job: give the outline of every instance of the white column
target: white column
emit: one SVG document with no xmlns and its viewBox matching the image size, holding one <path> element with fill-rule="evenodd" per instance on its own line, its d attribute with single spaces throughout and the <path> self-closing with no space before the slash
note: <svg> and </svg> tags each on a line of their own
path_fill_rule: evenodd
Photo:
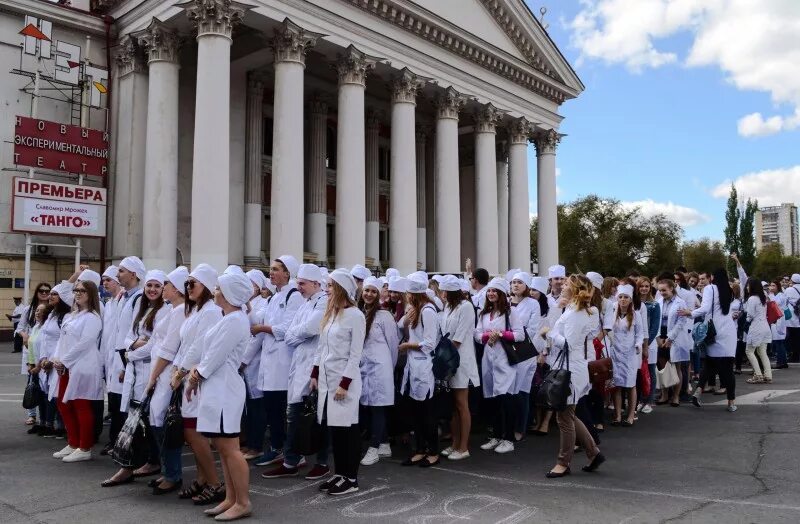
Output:
<svg viewBox="0 0 800 524">
<path fill-rule="evenodd" d="M 367 115 L 366 126 L 366 256 L 374 261 L 375 266 L 379 265 L 380 260 L 379 219 L 379 144 L 380 118 L 377 112 L 370 110 Z"/>
<path fill-rule="evenodd" d="M 143 240 L 142 257 L 146 267 L 158 268 L 168 271 L 176 266 L 177 238 L 178 131 L 179 70 L 178 57 L 178 38 L 175 32 L 164 23 L 154 18 L 148 28 L 133 35 L 147 51 L 149 70 L 149 79 L 144 189 Z"/>
<path fill-rule="evenodd" d="M 461 270 L 461 222 L 459 196 L 458 115 L 467 99 L 450 86 L 436 98 L 437 115 L 436 128 L 435 174 L 436 228 L 436 270 L 440 272 L 457 272 Z"/>
<path fill-rule="evenodd" d="M 192 0 L 178 5 L 186 10 L 187 14 L 198 30 L 197 40 L 198 44 L 195 125 L 194 133 L 192 187 L 191 264 L 207 263 L 221 271 L 228 265 L 230 222 L 230 54 L 233 26 L 240 21 L 249 6 L 230 0 Z"/>
<path fill-rule="evenodd" d="M 475 267 L 483 267 L 492 275 L 497 275 L 499 271 L 499 256 L 497 198 L 497 174 L 495 141 L 496 135 L 496 125 L 502 116 L 501 112 L 491 104 L 485 104 L 476 114 L 475 139 L 475 188 L 476 208 L 475 221 L 476 243 L 476 256 Z"/>
<path fill-rule="evenodd" d="M 127 255 L 142 255 L 143 210 L 148 103 L 148 81 L 147 70 L 143 54 L 133 38 L 126 36 L 121 40 L 116 57 L 118 76 L 118 91 L 116 96 L 119 100 L 119 109 L 117 117 L 117 128 L 125 131 L 118 134 L 116 141 L 116 166 L 114 190 L 113 229 L 113 260 L 120 260 Z"/>
<path fill-rule="evenodd" d="M 507 144 L 504 142 L 498 142 L 496 148 L 497 197 L 498 233 L 498 258 L 499 268 L 501 272 L 505 272 L 510 269 L 509 262 L 509 187 L 508 183 L 509 179 L 509 169 Z"/>
<path fill-rule="evenodd" d="M 347 267 L 365 263 L 366 238 L 365 225 L 366 218 L 365 201 L 365 123 L 364 102 L 365 80 L 369 71 L 374 68 L 377 58 L 369 56 L 350 45 L 339 58 L 336 66 L 339 80 L 338 97 L 336 210 L 335 255 L 335 267 Z"/>
<path fill-rule="evenodd" d="M 309 102 L 310 116 L 310 145 L 306 201 L 305 229 L 307 250 L 317 254 L 317 262 L 327 266 L 328 253 L 327 236 L 327 129 L 328 107 L 327 103 L 319 99 L 314 99 Z"/>
<path fill-rule="evenodd" d="M 274 259 L 281 255 L 289 254 L 303 261 L 304 223 L 304 154 L 303 109 L 305 54 L 309 48 L 313 46 L 320 35 L 302 29 L 287 18 L 276 31 L 272 43 L 275 59 L 275 82 L 273 112 L 272 191 L 270 205 L 270 257 Z"/>
<path fill-rule="evenodd" d="M 519 118 L 514 121 L 509 129 L 509 174 L 508 178 L 509 200 L 509 227 L 509 267 L 521 268 L 525 271 L 530 271 L 530 224 L 527 144 L 531 133 L 531 123 L 524 118 Z"/>
<path fill-rule="evenodd" d="M 428 266 L 426 254 L 427 245 L 427 239 L 426 220 L 427 216 L 426 201 L 426 178 L 427 174 L 426 169 L 427 158 L 426 153 L 426 141 L 429 131 L 427 127 L 418 125 L 416 135 L 416 159 L 417 223 L 417 265 L 423 270 L 427 270 Z"/>
<path fill-rule="evenodd" d="M 264 122 L 263 111 L 264 81 L 260 75 L 251 73 L 248 78 L 246 106 L 246 153 L 244 231 L 244 263 L 248 266 L 261 265 L 263 210 L 263 175 L 262 168 L 263 146 L 263 126 Z"/>
<path fill-rule="evenodd" d="M 556 131 L 550 130 L 537 136 L 534 143 L 537 151 L 537 177 L 538 183 L 537 192 L 538 236 L 537 242 L 538 250 L 538 265 L 540 274 L 550 266 L 559 263 L 558 227 L 557 217 L 556 172 L 555 155 L 560 136 Z"/>
<path fill-rule="evenodd" d="M 409 274 L 417 270 L 417 235 L 416 231 L 417 201 L 415 122 L 416 94 L 424 81 L 405 67 L 392 81 L 391 146 L 391 160 L 389 236 L 391 265 L 399 270 L 401 274 Z"/>
</svg>

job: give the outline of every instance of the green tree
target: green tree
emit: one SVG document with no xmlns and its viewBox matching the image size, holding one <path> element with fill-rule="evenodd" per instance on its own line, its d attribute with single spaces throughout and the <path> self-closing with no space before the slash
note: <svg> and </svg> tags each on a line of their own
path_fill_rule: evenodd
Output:
<svg viewBox="0 0 800 524">
<path fill-rule="evenodd" d="M 781 276 L 796 272 L 798 267 L 800 267 L 800 258 L 792 256 L 787 256 L 783 254 L 782 245 L 775 243 L 765 245 L 760 251 L 755 258 L 755 263 L 751 271 L 754 277 L 767 281 L 770 281 Z"/>
<path fill-rule="evenodd" d="M 741 213 L 738 204 L 738 195 L 735 187 L 732 183 L 727 205 L 726 214 L 725 213 L 726 226 L 724 231 L 725 239 L 725 248 L 728 253 L 739 253 L 740 249 L 739 233 L 739 229 Z M 727 268 L 730 274 L 736 274 L 736 263 L 729 259 L 727 263 Z"/>
<path fill-rule="evenodd" d="M 688 270 L 693 271 L 706 271 L 711 272 L 719 268 L 725 267 L 728 259 L 725 248 L 721 242 L 712 240 L 708 238 L 703 238 L 698 240 L 686 242 L 683 246 L 683 261 Z"/>
<path fill-rule="evenodd" d="M 739 249 L 738 253 L 740 261 L 745 268 L 752 268 L 754 264 L 756 255 L 755 242 L 755 215 L 758 209 L 758 202 L 748 199 L 745 206 L 744 213 L 742 214 L 739 229 Z"/>
</svg>

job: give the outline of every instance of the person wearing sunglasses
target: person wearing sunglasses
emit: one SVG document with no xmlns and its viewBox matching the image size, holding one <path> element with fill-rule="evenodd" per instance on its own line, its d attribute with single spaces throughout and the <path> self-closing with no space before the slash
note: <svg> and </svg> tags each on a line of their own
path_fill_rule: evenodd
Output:
<svg viewBox="0 0 800 524">
<path fill-rule="evenodd" d="M 15 353 L 17 343 L 19 343 L 22 359 L 21 374 L 27 375 L 28 369 L 26 364 L 29 359 L 28 338 L 33 327 L 36 323 L 35 316 L 37 308 L 40 304 L 47 304 L 49 298 L 50 286 L 45 283 L 40 283 L 35 290 L 29 306 L 22 306 L 22 310 L 14 309 L 15 315 L 19 310 L 19 317 L 14 326 Z M 35 409 L 30 410 L 26 410 L 28 417 L 26 421 L 26 425 L 37 426 L 36 413 Z"/>
</svg>

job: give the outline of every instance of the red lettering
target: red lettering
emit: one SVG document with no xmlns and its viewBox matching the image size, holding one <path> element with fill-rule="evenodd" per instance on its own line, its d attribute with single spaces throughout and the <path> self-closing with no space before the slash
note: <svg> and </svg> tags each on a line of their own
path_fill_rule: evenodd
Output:
<svg viewBox="0 0 800 524">
<path fill-rule="evenodd" d="M 98 191 L 94 193 L 93 201 L 102 201 L 103 199 L 102 193 L 99 191 Z"/>
<path fill-rule="evenodd" d="M 30 192 L 33 193 L 37 192 L 40 188 L 40 184 L 36 182 L 31 182 L 30 185 Z"/>
<path fill-rule="evenodd" d="M 68 187 L 65 187 L 64 190 L 64 194 L 65 198 L 69 198 L 70 199 L 75 198 L 73 189 Z"/>
</svg>

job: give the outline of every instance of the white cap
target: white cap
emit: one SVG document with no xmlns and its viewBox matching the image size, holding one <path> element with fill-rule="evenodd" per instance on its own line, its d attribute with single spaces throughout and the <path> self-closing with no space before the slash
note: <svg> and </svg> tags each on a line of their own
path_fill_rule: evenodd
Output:
<svg viewBox="0 0 800 524">
<path fill-rule="evenodd" d="M 795 284 L 800 284 L 800 274 L 796 273 L 791 276 L 791 281 Z"/>
<path fill-rule="evenodd" d="M 167 275 L 167 279 L 182 295 L 184 292 L 184 288 L 186 280 L 189 275 L 188 269 L 184 266 L 179 266 Z"/>
<path fill-rule="evenodd" d="M 518 271 L 512 277 L 509 282 L 513 282 L 515 280 L 522 281 L 529 289 L 531 286 L 531 278 L 532 278 L 530 274 L 526 272 Z"/>
<path fill-rule="evenodd" d="M 457 278 L 458 282 L 460 286 L 460 290 L 464 293 L 469 293 L 471 290 L 471 286 L 468 280 L 464 278 Z"/>
<path fill-rule="evenodd" d="M 351 301 L 355 301 L 355 296 L 357 285 L 354 278 L 347 269 L 337 269 L 330 273 L 329 277 L 340 286 L 344 289 Z"/>
<path fill-rule="evenodd" d="M 414 279 L 420 282 L 424 282 L 426 286 L 428 285 L 429 281 L 428 274 L 424 271 L 416 271 L 412 273 L 406 278 L 413 279 Z"/>
<path fill-rule="evenodd" d="M 378 277 L 379 283 L 380 281 L 381 288 L 384 286 L 388 286 L 389 279 L 386 277 Z"/>
<path fill-rule="evenodd" d="M 457 291 L 461 291 L 461 286 L 458 280 L 463 280 L 456 277 L 452 275 L 445 275 L 440 281 L 440 290 L 448 292 Z"/>
<path fill-rule="evenodd" d="M 327 267 L 320 266 L 320 269 L 322 276 L 323 279 L 321 283 L 321 287 L 323 290 L 327 290 L 328 280 L 329 276 L 329 272 Z"/>
<path fill-rule="evenodd" d="M 624 285 L 618 285 L 617 290 L 616 297 L 620 297 L 621 295 L 625 295 L 629 297 L 633 298 L 634 289 L 632 285 L 626 284 Z"/>
<path fill-rule="evenodd" d="M 257 286 L 262 289 L 266 287 L 268 280 L 265 274 L 259 269 L 252 269 L 246 272 L 246 274 L 251 281 Z"/>
<path fill-rule="evenodd" d="M 313 264 L 303 264 L 299 266 L 297 278 L 315 282 L 320 283 L 324 282 L 324 277 L 319 267 Z"/>
<path fill-rule="evenodd" d="M 244 272 L 240 266 L 236 265 L 229 265 L 223 272 L 223 274 L 237 273 L 238 274 L 244 274 Z"/>
<path fill-rule="evenodd" d="M 396 292 L 403 293 L 408 290 L 408 279 L 398 276 L 389 277 L 388 286 L 388 290 L 392 292 Z"/>
<path fill-rule="evenodd" d="M 114 265 L 111 265 L 103 272 L 102 277 L 106 277 L 111 279 L 119 283 L 118 276 L 118 267 Z"/>
<path fill-rule="evenodd" d="M 566 268 L 561 265 L 554 265 L 550 266 L 548 270 L 549 278 L 566 278 Z"/>
<path fill-rule="evenodd" d="M 60 300 L 72 308 L 74 301 L 73 284 L 67 281 L 63 281 L 56 285 L 51 288 L 51 293 L 55 293 L 59 296 Z"/>
<path fill-rule="evenodd" d="M 371 275 L 371 271 L 364 266 L 360 264 L 355 264 L 350 271 L 350 274 L 355 278 L 363 281 L 364 280 Z"/>
<path fill-rule="evenodd" d="M 510 290 L 510 286 L 507 280 L 499 277 L 495 277 L 487 284 L 487 289 L 494 289 L 499 291 L 508 296 Z"/>
<path fill-rule="evenodd" d="M 407 284 L 406 288 L 406 292 L 416 294 L 421 294 L 426 293 L 427 289 L 428 289 L 427 282 L 422 282 L 418 279 L 407 278 L 406 280 Z"/>
<path fill-rule="evenodd" d="M 428 297 L 431 301 L 435 302 L 437 298 L 435 293 L 432 289 L 428 288 L 427 288 L 425 292 Z"/>
<path fill-rule="evenodd" d="M 134 256 L 130 256 L 123 259 L 120 263 L 119 267 L 127 270 L 135 274 L 141 280 L 146 274 L 146 269 L 144 263 L 138 257 Z"/>
<path fill-rule="evenodd" d="M 167 275 L 161 270 L 155 269 L 147 272 L 143 281 L 145 283 L 151 281 L 155 281 L 163 286 L 164 283 L 167 279 Z"/>
<path fill-rule="evenodd" d="M 99 287 L 101 283 L 101 275 L 91 269 L 87 269 L 80 273 L 77 280 L 87 282 L 91 282 L 95 284 L 95 286 Z"/>
<path fill-rule="evenodd" d="M 277 291 L 277 286 L 273 284 L 272 283 L 268 278 L 263 289 L 267 289 L 268 290 L 274 295 Z"/>
<path fill-rule="evenodd" d="M 190 274 L 190 276 L 205 286 L 209 291 L 213 292 L 215 287 L 217 286 L 218 274 L 216 270 L 208 264 L 200 263 Z"/>
<path fill-rule="evenodd" d="M 522 268 L 513 268 L 515 269 L 511 269 L 506 273 L 505 278 L 509 283 L 513 280 L 516 274 L 522 272 Z"/>
<path fill-rule="evenodd" d="M 441 285 L 442 282 L 446 275 L 436 274 L 431 277 L 431 280 L 433 280 L 437 282 L 437 283 Z"/>
<path fill-rule="evenodd" d="M 548 289 L 548 281 L 545 277 L 537 276 L 531 279 L 531 288 L 541 293 L 546 294 Z"/>
<path fill-rule="evenodd" d="M 218 279 L 218 285 L 225 299 L 234 307 L 241 307 L 248 301 L 253 294 L 252 284 L 249 278 L 242 272 L 231 271 L 231 272 L 220 275 Z"/>
<path fill-rule="evenodd" d="M 281 261 L 285 266 L 289 272 L 291 278 L 296 277 L 298 269 L 300 264 L 296 258 L 290 255 L 283 255 L 277 258 L 277 260 Z"/>
<path fill-rule="evenodd" d="M 603 281 L 604 279 L 602 275 L 596 272 L 590 272 L 586 273 L 587 280 L 588 278 L 593 285 L 596 289 L 602 289 Z"/>
<path fill-rule="evenodd" d="M 385 275 L 389 280 L 393 277 L 399 277 L 400 275 L 400 271 L 395 268 L 391 268 L 391 267 L 386 270 Z"/>
<path fill-rule="evenodd" d="M 382 287 L 382 283 L 380 279 L 373 276 L 370 276 L 365 279 L 363 283 L 363 288 L 372 287 L 379 291 L 380 291 Z"/>
</svg>

